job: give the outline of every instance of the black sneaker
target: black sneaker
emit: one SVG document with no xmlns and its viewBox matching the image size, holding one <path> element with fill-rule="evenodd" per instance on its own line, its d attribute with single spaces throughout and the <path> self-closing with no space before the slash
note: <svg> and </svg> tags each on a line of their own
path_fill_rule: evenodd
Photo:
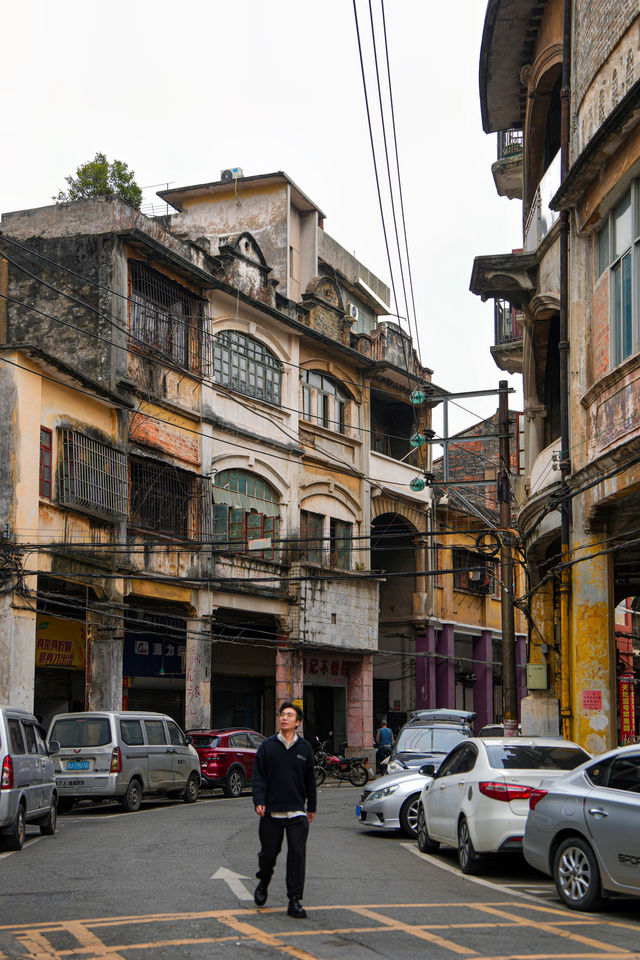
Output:
<svg viewBox="0 0 640 960">
<path fill-rule="evenodd" d="M 307 918 L 307 915 L 298 898 L 290 898 L 287 912 L 289 916 L 299 919 Z"/>
<path fill-rule="evenodd" d="M 261 880 L 256 887 L 254 893 L 254 901 L 256 905 L 260 907 L 265 905 L 268 895 L 268 888 Z"/>
</svg>

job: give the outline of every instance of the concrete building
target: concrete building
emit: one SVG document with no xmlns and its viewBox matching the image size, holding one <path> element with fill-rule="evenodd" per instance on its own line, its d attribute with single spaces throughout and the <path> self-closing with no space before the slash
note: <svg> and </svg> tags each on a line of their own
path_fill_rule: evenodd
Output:
<svg viewBox="0 0 640 960">
<path fill-rule="evenodd" d="M 9 429 L 2 439 L 0 495 L 6 520 L 1 547 L 5 574 L 0 699 L 36 709 L 45 719 L 63 708 L 161 708 L 189 727 L 240 723 L 272 731 L 277 702 L 286 696 L 304 701 L 308 734 L 333 732 L 357 751 L 370 747 L 373 728 L 373 659 L 378 646 L 378 591 L 384 573 L 371 571 L 370 537 L 373 515 L 384 513 L 398 490 L 422 515 L 430 493 L 409 490 L 417 466 L 401 463 L 413 425 L 410 389 L 432 378 L 418 363 L 410 341 L 395 323 L 381 321 L 389 295 L 386 287 L 322 230 L 322 214 L 283 173 L 170 192 L 176 215 L 151 220 L 118 200 L 91 200 L 6 214 L 1 223 L 0 386 Z M 385 453 L 372 451 L 372 436 Z"/>
<path fill-rule="evenodd" d="M 519 3 L 489 0 L 480 55 L 480 100 L 484 131 L 498 135 L 499 153 L 493 171 L 498 193 L 523 202 L 522 250 L 476 257 L 470 287 L 477 295 L 497 300 L 497 338 L 493 353 L 500 368 L 523 374 L 525 423 L 526 487 L 518 518 L 529 572 L 529 591 L 523 595 L 529 610 L 528 660 L 533 667 L 523 713 L 532 732 L 562 732 L 597 754 L 629 736 L 628 700 L 623 723 L 621 703 L 627 692 L 629 657 L 616 650 L 616 606 L 640 592 L 637 526 L 640 517 L 639 430 L 637 419 L 640 330 L 638 267 L 640 175 L 640 13 L 636 0 L 523 0 Z M 522 338 L 509 336 L 507 320 L 522 320 Z"/>
</svg>

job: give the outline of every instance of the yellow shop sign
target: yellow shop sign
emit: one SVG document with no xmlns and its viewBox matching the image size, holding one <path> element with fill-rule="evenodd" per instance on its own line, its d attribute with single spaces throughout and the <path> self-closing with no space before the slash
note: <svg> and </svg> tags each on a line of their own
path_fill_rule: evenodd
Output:
<svg viewBox="0 0 640 960">
<path fill-rule="evenodd" d="M 35 667 L 53 667 L 80 670 L 84 670 L 86 661 L 86 629 L 85 624 L 75 621 L 42 615 L 37 617 Z"/>
</svg>

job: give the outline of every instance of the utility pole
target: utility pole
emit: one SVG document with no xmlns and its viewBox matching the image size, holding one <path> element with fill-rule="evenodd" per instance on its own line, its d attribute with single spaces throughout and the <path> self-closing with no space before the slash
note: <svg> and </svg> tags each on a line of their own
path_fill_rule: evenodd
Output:
<svg viewBox="0 0 640 960">
<path fill-rule="evenodd" d="M 502 672 L 503 722 L 506 736 L 516 735 L 518 721 L 517 706 L 515 638 L 513 595 L 514 587 L 511 523 L 510 452 L 510 433 L 508 395 L 508 381 L 499 381 L 499 452 L 498 497 L 500 508 L 501 548 L 501 578 Z"/>
</svg>

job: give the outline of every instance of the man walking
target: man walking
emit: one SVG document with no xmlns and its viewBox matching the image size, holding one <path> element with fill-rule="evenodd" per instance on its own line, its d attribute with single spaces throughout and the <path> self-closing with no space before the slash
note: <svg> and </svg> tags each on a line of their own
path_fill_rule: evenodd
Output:
<svg viewBox="0 0 640 960">
<path fill-rule="evenodd" d="M 393 735 L 387 724 L 386 720 L 382 719 L 380 730 L 377 731 L 376 742 L 378 748 L 376 754 L 376 763 L 377 771 L 380 772 L 383 770 L 383 762 L 391 753 L 391 749 L 393 742 Z"/>
<path fill-rule="evenodd" d="M 297 730 L 303 718 L 302 709 L 286 700 L 279 708 L 279 732 L 263 741 L 255 757 L 252 781 L 253 802 L 259 818 L 259 834 L 261 849 L 258 856 L 259 868 L 256 875 L 259 881 L 254 893 L 255 904 L 263 907 L 267 900 L 268 888 L 282 844 L 285 831 L 287 836 L 286 886 L 289 902 L 288 915 L 300 919 L 307 918 L 302 903 L 305 876 L 306 846 L 309 827 L 315 816 L 316 806 L 316 790 L 313 752 L 310 743 L 298 736 Z"/>
</svg>

